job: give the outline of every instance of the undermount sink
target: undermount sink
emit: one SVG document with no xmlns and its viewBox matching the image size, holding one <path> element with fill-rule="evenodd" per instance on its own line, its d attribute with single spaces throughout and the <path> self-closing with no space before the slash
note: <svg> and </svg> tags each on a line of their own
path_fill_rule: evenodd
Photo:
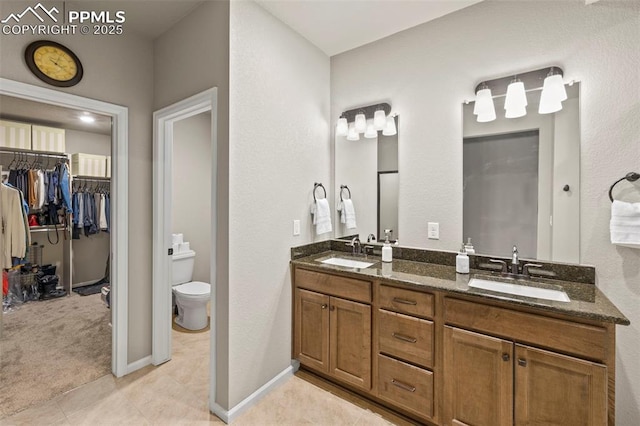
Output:
<svg viewBox="0 0 640 426">
<path fill-rule="evenodd" d="M 477 278 L 472 278 L 469 282 L 469 287 L 477 288 L 501 293 L 505 293 L 520 296 L 563 302 L 570 302 L 570 300 L 566 293 L 562 290 L 558 290 L 504 282 L 490 280 Z"/>
<path fill-rule="evenodd" d="M 331 265 L 347 267 L 354 268 L 366 268 L 374 264 L 376 262 L 368 262 L 350 259 L 339 257 L 332 257 L 324 260 L 320 260 L 321 263 L 329 264 Z"/>
</svg>

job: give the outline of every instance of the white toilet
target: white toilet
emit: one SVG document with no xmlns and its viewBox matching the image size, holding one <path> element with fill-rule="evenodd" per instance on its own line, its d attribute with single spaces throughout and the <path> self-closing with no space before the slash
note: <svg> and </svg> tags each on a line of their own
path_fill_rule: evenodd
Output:
<svg viewBox="0 0 640 426">
<path fill-rule="evenodd" d="M 191 281 L 195 262 L 195 252 L 191 250 L 188 250 L 172 255 L 173 267 L 173 274 L 172 287 L 178 309 L 178 316 L 175 322 L 182 327 L 189 330 L 200 330 L 208 326 L 207 303 L 210 299 L 210 295 L 211 289 L 210 284 L 197 281 Z"/>
</svg>

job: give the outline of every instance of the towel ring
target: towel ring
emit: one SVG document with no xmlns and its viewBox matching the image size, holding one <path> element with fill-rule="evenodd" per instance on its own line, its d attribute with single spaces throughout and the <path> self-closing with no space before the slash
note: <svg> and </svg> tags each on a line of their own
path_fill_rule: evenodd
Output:
<svg viewBox="0 0 640 426">
<path fill-rule="evenodd" d="M 351 194 L 350 190 L 347 185 L 341 185 L 340 188 L 340 200 L 343 201 L 343 190 L 346 189 L 348 193 L 349 197 L 348 199 L 351 199 Z"/>
<path fill-rule="evenodd" d="M 316 189 L 319 187 L 323 189 L 324 194 L 324 198 L 326 198 L 326 190 L 322 183 L 314 183 L 314 187 L 313 192 L 314 202 L 316 202 L 317 201 L 316 196 Z"/>
<path fill-rule="evenodd" d="M 614 187 L 620 182 L 624 180 L 626 180 L 630 182 L 634 182 L 640 179 L 640 174 L 635 172 L 629 172 L 626 176 L 622 177 L 612 184 L 609 190 L 609 197 L 612 203 L 614 201 L 612 193 Z"/>
</svg>

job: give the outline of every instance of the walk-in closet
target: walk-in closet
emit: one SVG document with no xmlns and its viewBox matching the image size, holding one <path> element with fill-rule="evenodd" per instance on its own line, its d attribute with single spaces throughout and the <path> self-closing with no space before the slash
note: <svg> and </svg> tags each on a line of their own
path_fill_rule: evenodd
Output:
<svg viewBox="0 0 640 426">
<path fill-rule="evenodd" d="M 6 414 L 14 413 L 109 373 L 111 369 L 110 255 L 111 205 L 111 118 L 100 115 L 6 96 L 2 96 L 0 114 L 0 209 L 2 220 L 0 247 L 3 280 L 0 331 L 0 409 Z"/>
</svg>

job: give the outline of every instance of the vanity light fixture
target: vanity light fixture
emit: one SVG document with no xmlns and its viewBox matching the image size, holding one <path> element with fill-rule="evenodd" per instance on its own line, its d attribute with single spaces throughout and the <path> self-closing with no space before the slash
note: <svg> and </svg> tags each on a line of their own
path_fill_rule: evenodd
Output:
<svg viewBox="0 0 640 426">
<path fill-rule="evenodd" d="M 389 115 L 391 111 L 391 106 L 387 103 L 379 103 L 345 111 L 341 114 L 336 126 L 336 136 L 347 136 L 347 140 L 359 140 L 359 134 L 364 133 L 364 138 L 374 138 L 378 135 L 378 131 L 389 132 L 394 131 L 389 134 L 396 134 L 395 122 L 392 118 L 393 130 L 389 128 Z"/>
<path fill-rule="evenodd" d="M 382 132 L 383 135 L 388 136 L 396 135 L 397 134 L 397 130 L 395 122 L 395 115 L 389 115 L 386 119 L 386 123 L 385 127 Z"/>
<path fill-rule="evenodd" d="M 85 123 L 93 123 L 95 122 L 95 118 L 88 113 L 85 113 L 79 117 L 80 120 Z"/>
<path fill-rule="evenodd" d="M 347 140 L 352 141 L 356 141 L 360 139 L 359 134 L 355 129 L 355 125 L 356 124 L 352 123 L 348 125 L 348 134 L 346 138 Z"/>
<path fill-rule="evenodd" d="M 504 106 L 506 118 L 518 118 L 526 115 L 526 106 L 528 105 L 524 83 L 516 77 L 512 81 L 507 88 L 507 92 Z"/>
<path fill-rule="evenodd" d="M 368 120 L 366 127 L 366 132 L 365 130 L 364 137 L 367 138 L 376 138 L 378 135 L 378 133 L 374 126 L 373 120 Z"/>
<path fill-rule="evenodd" d="M 493 101 L 491 89 L 486 85 L 488 84 L 484 83 L 476 93 L 476 98 L 473 112 L 477 117 L 477 122 L 488 122 L 492 121 L 496 119 L 495 107 Z"/>
<path fill-rule="evenodd" d="M 364 113 L 365 112 L 359 112 L 355 117 L 355 130 L 359 133 L 364 133 L 366 130 L 366 125 L 367 127 L 366 121 L 366 117 Z"/>
<path fill-rule="evenodd" d="M 477 117 L 477 122 L 485 122 L 492 121 L 496 118 L 493 97 L 498 97 L 506 95 L 504 106 L 506 118 L 517 118 L 526 115 L 528 103 L 526 93 L 542 89 L 538 111 L 541 114 L 553 113 L 562 109 L 562 102 L 567 99 L 567 94 L 564 86 L 563 71 L 560 67 L 554 66 L 518 74 L 517 77 L 512 76 L 483 81 L 475 87 L 476 98 L 473 112 Z"/>
<path fill-rule="evenodd" d="M 560 73 L 556 73 L 554 67 L 552 67 L 544 81 L 538 112 L 541 114 L 553 113 L 562 109 L 562 101 L 567 100 L 567 95 L 562 76 Z"/>
<path fill-rule="evenodd" d="M 349 128 L 348 123 L 346 117 L 345 118 L 343 114 L 339 119 L 337 125 L 336 130 L 336 134 L 339 136 L 347 136 Z"/>
</svg>

